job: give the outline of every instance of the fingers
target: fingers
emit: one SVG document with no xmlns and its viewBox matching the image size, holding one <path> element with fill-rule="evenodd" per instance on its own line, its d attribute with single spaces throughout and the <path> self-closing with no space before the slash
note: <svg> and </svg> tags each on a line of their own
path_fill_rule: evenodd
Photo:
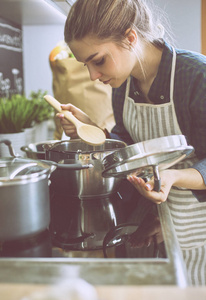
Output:
<svg viewBox="0 0 206 300">
<path fill-rule="evenodd" d="M 61 106 L 62 110 L 66 110 L 70 111 L 73 115 L 75 117 L 80 121 L 86 124 L 97 126 L 97 125 L 93 123 L 87 114 L 86 114 L 81 110 L 75 106 L 69 103 L 67 104 L 61 104 Z M 57 113 L 56 116 L 57 117 L 60 119 L 61 125 L 66 135 L 71 137 L 72 138 L 78 138 L 77 132 L 75 126 L 68 120 L 63 116 L 65 115 L 61 113 Z"/>
<path fill-rule="evenodd" d="M 71 111 L 71 108 L 73 105 L 69 103 L 67 104 L 61 104 L 61 108 L 64 110 L 68 110 Z"/>
<path fill-rule="evenodd" d="M 61 106 L 63 110 L 67 110 L 70 111 L 73 115 L 75 117 L 80 121 L 86 124 L 90 124 L 91 125 L 98 126 L 93 122 L 92 121 L 89 116 L 80 109 L 73 105 L 69 103 L 70 104 L 62 104 Z M 62 119 L 64 118 L 63 114 L 59 113 L 61 114 L 57 114 L 58 117 Z"/>
<path fill-rule="evenodd" d="M 78 138 L 77 131 L 75 125 L 68 120 L 64 118 L 64 114 L 58 113 L 57 112 L 56 117 L 57 117 L 61 120 L 60 121 L 62 128 L 66 135 L 73 139 Z"/>
<path fill-rule="evenodd" d="M 148 182 L 144 183 L 146 182 L 141 178 L 134 175 L 129 175 L 127 178 L 130 183 L 138 190 L 138 192 L 146 198 L 157 204 L 161 204 L 162 202 L 166 201 L 167 196 L 165 193 L 161 186 L 161 188 L 160 192 L 158 192 L 154 191 L 154 183 L 152 180 Z"/>
<path fill-rule="evenodd" d="M 71 112 L 73 112 L 71 113 L 75 115 L 77 112 L 81 112 L 84 113 L 82 111 L 75 106 L 69 103 L 67 104 L 61 104 L 62 111 L 63 110 L 67 110 Z"/>
<path fill-rule="evenodd" d="M 72 126 L 62 126 L 63 129 L 66 135 L 73 139 L 78 138 L 76 127 Z"/>
<path fill-rule="evenodd" d="M 61 106 L 62 110 L 66 110 L 71 112 L 75 117 L 78 117 L 78 115 L 85 115 L 84 112 L 79 109 L 75 106 L 69 103 L 67 104 L 61 104 Z M 56 116 L 63 119 L 64 118 L 64 114 L 61 113 L 57 113 Z"/>
</svg>

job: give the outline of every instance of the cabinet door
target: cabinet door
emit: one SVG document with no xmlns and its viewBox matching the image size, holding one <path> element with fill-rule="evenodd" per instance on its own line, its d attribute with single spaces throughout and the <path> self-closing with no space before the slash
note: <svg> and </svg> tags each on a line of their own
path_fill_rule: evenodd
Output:
<svg viewBox="0 0 206 300">
<path fill-rule="evenodd" d="M 23 61 L 22 56 L 23 58 L 22 51 L 22 31 L 21 27 L 7 20 L 0 17 L 0 97 L 8 97 L 14 94 L 23 94 Z"/>
</svg>

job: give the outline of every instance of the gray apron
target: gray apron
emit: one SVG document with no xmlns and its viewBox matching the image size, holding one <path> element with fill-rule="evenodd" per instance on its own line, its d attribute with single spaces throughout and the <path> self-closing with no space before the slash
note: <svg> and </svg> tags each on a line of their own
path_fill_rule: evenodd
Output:
<svg viewBox="0 0 206 300">
<path fill-rule="evenodd" d="M 201 203 L 195 198 L 190 190 L 173 187 L 172 188 L 168 196 L 167 203 L 169 207 L 177 236 L 183 255 L 187 269 L 190 282 L 194 285 L 205 285 L 206 281 L 206 202 Z M 135 143 L 164 136 L 175 135 L 182 134 L 177 119 L 173 99 L 176 59 L 176 53 L 173 48 L 173 56 L 170 83 L 170 102 L 156 105 L 147 103 L 136 103 L 129 97 L 130 81 L 130 77 L 127 81 L 125 100 L 123 111 L 123 119 L 124 125 Z M 174 166 L 177 169 L 187 168 L 193 165 L 197 160 L 196 156 L 193 155 Z"/>
</svg>

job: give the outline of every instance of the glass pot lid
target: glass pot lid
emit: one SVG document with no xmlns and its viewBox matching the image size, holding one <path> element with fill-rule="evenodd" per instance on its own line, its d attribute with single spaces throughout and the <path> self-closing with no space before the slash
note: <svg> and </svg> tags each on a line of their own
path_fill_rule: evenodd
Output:
<svg viewBox="0 0 206 300">
<path fill-rule="evenodd" d="M 46 162 L 36 160 L 20 158 L 3 158 L 1 159 L 0 160 L 0 182 L 4 182 L 14 180 L 32 177 L 36 176 L 36 177 L 41 175 L 44 174 L 50 173 L 51 168 L 51 164 L 47 164 Z"/>
</svg>

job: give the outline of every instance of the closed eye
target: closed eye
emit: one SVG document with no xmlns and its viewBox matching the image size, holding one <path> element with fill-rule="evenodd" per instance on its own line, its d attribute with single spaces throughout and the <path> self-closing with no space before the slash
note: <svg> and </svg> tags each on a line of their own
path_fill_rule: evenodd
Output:
<svg viewBox="0 0 206 300">
<path fill-rule="evenodd" d="M 100 61 L 95 62 L 96 65 L 98 66 L 104 64 L 105 60 L 104 56 Z"/>
</svg>

